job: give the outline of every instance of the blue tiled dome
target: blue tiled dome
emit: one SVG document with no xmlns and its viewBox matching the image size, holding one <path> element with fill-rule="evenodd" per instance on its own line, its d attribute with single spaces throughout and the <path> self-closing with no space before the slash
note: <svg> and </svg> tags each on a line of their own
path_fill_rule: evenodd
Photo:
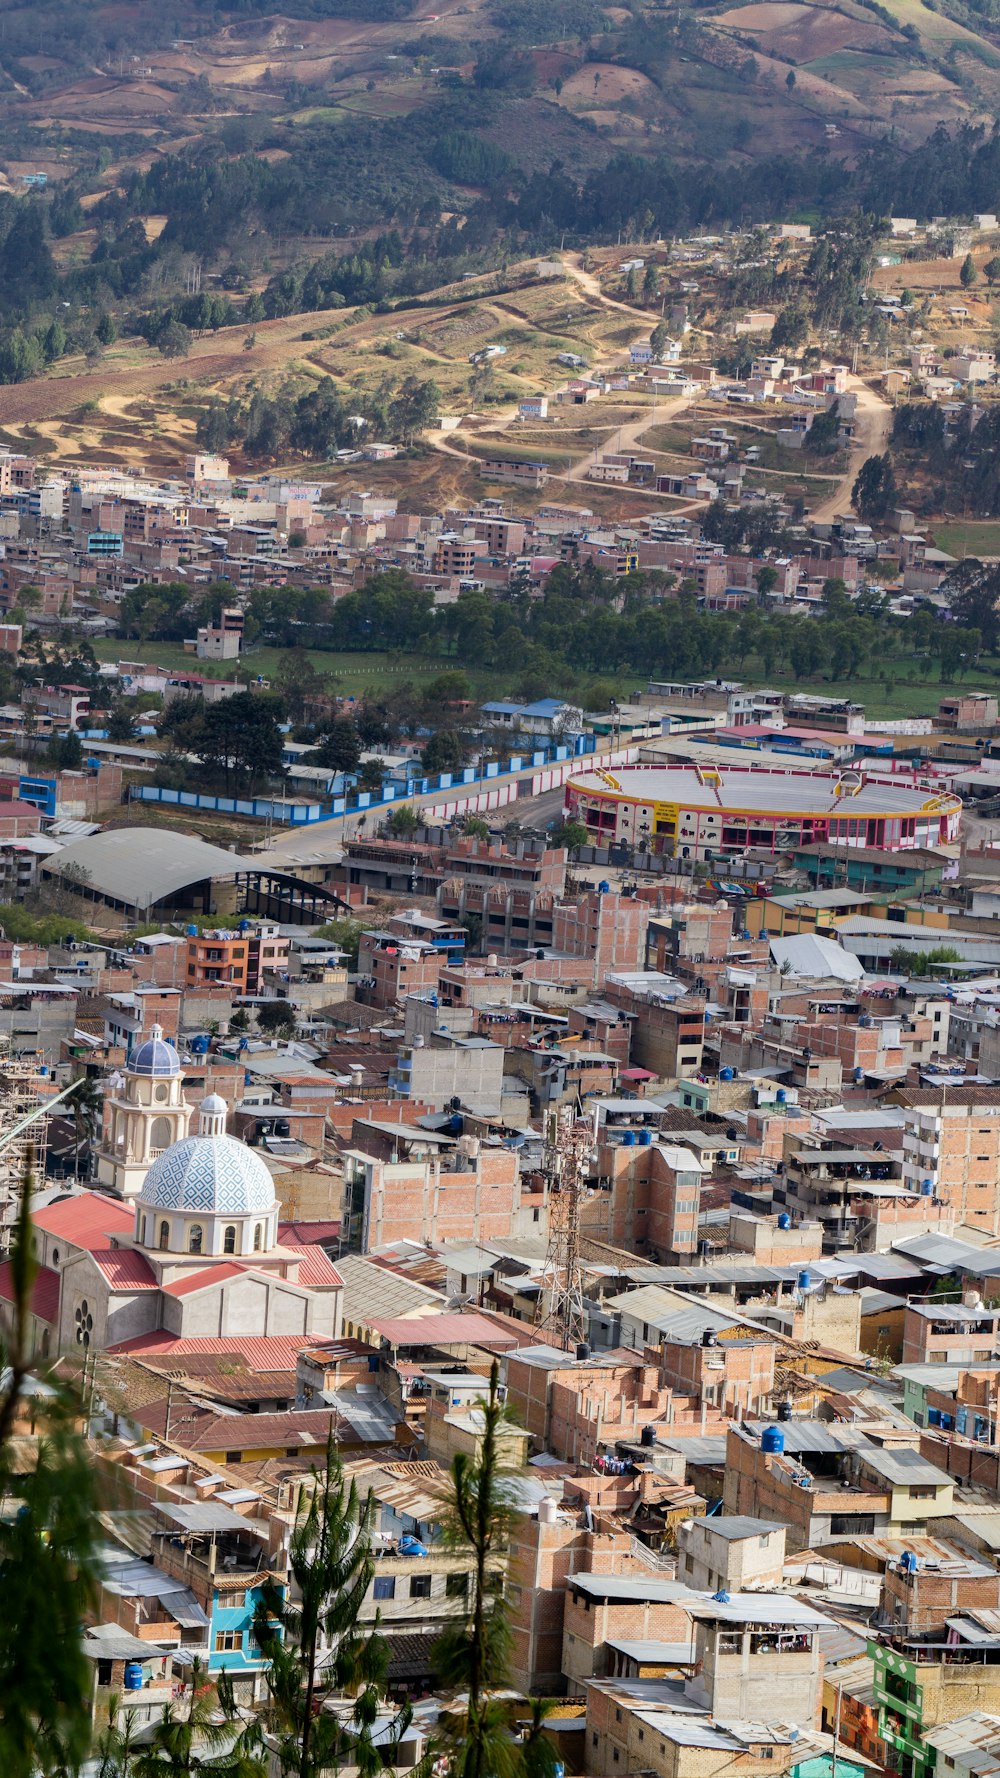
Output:
<svg viewBox="0 0 1000 1778">
<path fill-rule="evenodd" d="M 162 1078 L 176 1077 L 181 1071 L 180 1059 L 176 1048 L 164 1039 L 161 1026 L 153 1025 L 150 1037 L 134 1051 L 127 1064 L 128 1072 L 133 1075 Z"/>
<path fill-rule="evenodd" d="M 260 1158 L 242 1142 L 225 1135 L 187 1137 L 167 1149 L 148 1169 L 139 1202 L 152 1209 L 239 1216 L 272 1213 L 277 1205 L 272 1176 Z"/>
</svg>

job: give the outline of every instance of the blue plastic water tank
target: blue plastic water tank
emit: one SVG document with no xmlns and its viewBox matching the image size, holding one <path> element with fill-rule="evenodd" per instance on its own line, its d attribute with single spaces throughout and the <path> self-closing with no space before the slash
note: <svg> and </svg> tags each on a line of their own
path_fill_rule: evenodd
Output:
<svg viewBox="0 0 1000 1778">
<path fill-rule="evenodd" d="M 600 880 L 597 887 L 599 894 L 606 894 L 610 892 L 610 884 L 608 880 Z"/>
<path fill-rule="evenodd" d="M 643 1146 L 648 1146 L 652 1144 L 653 1140 L 653 1134 L 652 1130 L 646 1129 L 642 1129 L 639 1133 L 639 1144 Z"/>
<path fill-rule="evenodd" d="M 251 930 L 251 921 L 246 918 L 242 918 L 238 923 L 238 931 L 242 933 Z"/>
<path fill-rule="evenodd" d="M 208 1034 L 199 1034 L 191 1039 L 190 1046 L 192 1053 L 198 1055 L 204 1055 L 208 1053 L 210 1041 Z"/>
<path fill-rule="evenodd" d="M 627 1131 L 623 1137 L 623 1145 L 628 1146 L 636 1145 L 636 1133 L 633 1131 Z"/>
<path fill-rule="evenodd" d="M 791 1217 L 786 1211 L 778 1215 L 777 1224 L 779 1230 L 787 1230 L 791 1228 Z"/>
<path fill-rule="evenodd" d="M 781 1454 L 784 1450 L 784 1435 L 778 1427 L 770 1426 L 765 1428 L 761 1436 L 761 1449 L 766 1452 L 774 1454 Z"/>
<path fill-rule="evenodd" d="M 933 1178 L 926 1177 L 921 1181 L 920 1195 L 927 1197 L 933 1196 L 934 1190 Z"/>
<path fill-rule="evenodd" d="M 734 1077 L 734 1071 L 731 1067 L 727 1066 L 720 1069 L 719 1078 L 723 1081 L 731 1081 Z"/>
<path fill-rule="evenodd" d="M 864 1077 L 864 1070 L 859 1066 L 854 1068 L 853 1073 L 853 1079 L 855 1083 L 859 1083 L 863 1081 Z"/>
<path fill-rule="evenodd" d="M 131 1691 L 142 1689 L 144 1681 L 144 1669 L 142 1663 L 137 1661 L 125 1662 L 124 1671 L 124 1690 Z"/>
<path fill-rule="evenodd" d="M 798 1289 L 805 1291 L 811 1288 L 812 1281 L 810 1273 L 806 1268 L 798 1272 L 796 1281 Z"/>
<path fill-rule="evenodd" d="M 787 1094 L 785 1088 L 778 1088 L 775 1095 L 776 1103 L 783 1106 L 787 1101 Z"/>
<path fill-rule="evenodd" d="M 196 924 L 188 924 L 185 929 L 186 935 L 189 937 L 196 937 L 198 934 L 198 929 Z"/>
<path fill-rule="evenodd" d="M 409 1534 L 404 1534 L 399 1541 L 400 1554 L 406 1556 L 423 1556 L 428 1554 L 426 1547 L 418 1538 Z"/>
</svg>

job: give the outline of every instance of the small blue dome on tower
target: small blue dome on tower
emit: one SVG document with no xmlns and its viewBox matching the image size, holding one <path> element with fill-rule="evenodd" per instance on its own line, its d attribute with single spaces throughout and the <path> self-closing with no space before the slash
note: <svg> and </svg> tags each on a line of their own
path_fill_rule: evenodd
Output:
<svg viewBox="0 0 1000 1778">
<path fill-rule="evenodd" d="M 181 1071 L 180 1059 L 175 1046 L 164 1039 L 162 1029 L 159 1025 L 153 1025 L 149 1038 L 133 1052 L 127 1064 L 127 1070 L 131 1075 L 162 1078 L 178 1077 Z"/>
</svg>

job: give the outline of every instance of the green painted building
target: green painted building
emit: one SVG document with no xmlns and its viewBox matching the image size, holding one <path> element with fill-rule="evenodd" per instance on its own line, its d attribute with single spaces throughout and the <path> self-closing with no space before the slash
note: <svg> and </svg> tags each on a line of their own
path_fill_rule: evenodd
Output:
<svg viewBox="0 0 1000 1778">
<path fill-rule="evenodd" d="M 887 1747 L 897 1754 L 896 1768 L 904 1778 L 928 1778 L 935 1764 L 935 1752 L 923 1742 L 923 1691 L 917 1680 L 917 1666 L 902 1654 L 873 1640 L 868 1641 L 868 1653 L 874 1663 L 873 1687 L 875 1700 L 879 1707 L 879 1732 Z"/>
</svg>

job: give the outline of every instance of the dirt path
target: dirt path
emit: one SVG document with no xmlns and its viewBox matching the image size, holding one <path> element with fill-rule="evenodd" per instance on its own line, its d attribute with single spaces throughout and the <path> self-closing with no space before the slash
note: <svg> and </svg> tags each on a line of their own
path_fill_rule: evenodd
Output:
<svg viewBox="0 0 1000 1778">
<path fill-rule="evenodd" d="M 587 481 L 589 469 L 602 451 L 610 449 L 613 440 L 616 449 L 625 452 L 635 449 L 644 433 L 652 427 L 670 420 L 689 406 L 697 398 L 692 394 L 658 403 L 627 426 L 608 428 L 606 437 L 564 471 L 550 470 L 550 479 L 569 482 Z M 582 269 L 579 255 L 563 254 L 561 258 L 565 273 L 602 307 L 625 315 L 649 328 L 656 324 L 649 313 L 605 296 L 596 277 Z M 435 430 L 424 435 L 425 441 L 434 448 L 471 466 L 478 460 L 453 443 L 454 434 Z M 517 420 L 519 410 L 514 406 L 491 415 L 489 430 L 480 439 L 505 434 Z M 612 360 L 595 362 L 592 374 L 599 374 L 621 360 L 617 352 Z M 512 310 L 512 316 L 521 327 L 528 324 Z M 633 490 L 650 494 L 654 490 Z"/>
<path fill-rule="evenodd" d="M 850 510 L 851 493 L 855 479 L 867 457 L 885 452 L 892 421 L 892 408 L 883 398 L 875 394 L 861 379 L 851 376 L 848 380 L 849 392 L 857 394 L 858 402 L 856 439 L 850 451 L 847 469 L 827 498 L 810 510 L 809 516 L 815 522 L 830 522 L 838 513 Z"/>
<path fill-rule="evenodd" d="M 573 466 L 566 474 L 565 479 L 573 481 L 586 480 L 590 467 L 604 451 L 626 454 L 637 449 L 643 435 L 653 427 L 668 422 L 693 404 L 695 396 L 680 396 L 654 405 L 653 409 L 643 414 L 635 421 L 623 427 L 609 429 L 607 438 Z"/>
<path fill-rule="evenodd" d="M 641 324 L 650 331 L 656 324 L 656 317 L 651 317 L 650 312 L 604 295 L 599 278 L 583 269 L 581 256 L 576 254 L 562 254 L 561 259 L 566 274 L 606 308 L 623 314 Z"/>
</svg>

